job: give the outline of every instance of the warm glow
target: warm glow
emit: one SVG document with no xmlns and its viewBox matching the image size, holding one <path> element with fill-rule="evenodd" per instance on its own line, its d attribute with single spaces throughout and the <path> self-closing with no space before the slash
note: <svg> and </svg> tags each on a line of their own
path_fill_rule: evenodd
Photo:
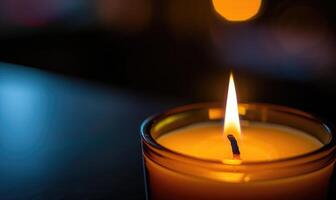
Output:
<svg viewBox="0 0 336 200">
<path fill-rule="evenodd" d="M 230 134 L 234 136 L 237 140 L 239 140 L 241 136 L 240 123 L 239 121 L 238 106 L 236 93 L 234 81 L 232 73 L 231 72 L 230 77 L 228 91 L 226 106 L 224 121 L 224 135 L 226 136 Z"/>
<path fill-rule="evenodd" d="M 262 3 L 262 0 L 212 0 L 215 9 L 221 16 L 230 21 L 245 21 L 252 18 L 253 17 L 258 13 Z"/>
</svg>

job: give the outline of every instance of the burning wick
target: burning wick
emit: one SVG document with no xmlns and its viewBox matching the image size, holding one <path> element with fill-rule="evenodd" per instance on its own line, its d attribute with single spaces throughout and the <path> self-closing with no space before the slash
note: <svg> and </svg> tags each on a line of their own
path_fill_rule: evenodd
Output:
<svg viewBox="0 0 336 200">
<path fill-rule="evenodd" d="M 240 152 L 239 147 L 237 141 L 233 135 L 229 134 L 228 136 L 227 134 L 227 137 L 229 140 L 230 141 L 233 155 L 234 160 L 235 159 L 240 159 Z"/>
</svg>

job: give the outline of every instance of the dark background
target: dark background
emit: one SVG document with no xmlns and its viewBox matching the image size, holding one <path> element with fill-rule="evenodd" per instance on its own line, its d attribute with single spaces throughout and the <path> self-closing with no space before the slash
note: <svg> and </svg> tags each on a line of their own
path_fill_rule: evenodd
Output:
<svg viewBox="0 0 336 200">
<path fill-rule="evenodd" d="M 225 95 L 229 70 L 234 71 L 238 95 L 241 102 L 265 102 L 298 108 L 316 114 L 336 125 L 334 102 L 336 98 L 335 20 L 336 7 L 334 1 L 298 0 L 279 0 L 265 1 L 257 17 L 249 21 L 237 23 L 229 22 L 216 13 L 210 0 L 29 0 L 0 0 L 0 61 L 28 66 L 24 68 L 12 65 L 2 64 L 0 79 L 2 86 L 2 113 L 13 112 L 5 102 L 13 102 L 17 113 L 33 105 L 15 102 L 19 99 L 27 103 L 33 91 L 43 95 L 38 104 L 43 107 L 32 107 L 23 121 L 28 124 L 35 120 L 40 124 L 48 124 L 37 131 L 41 135 L 64 135 L 55 142 L 38 140 L 29 143 L 26 149 L 16 151 L 12 154 L 21 156 L 18 161 L 8 160 L 1 165 L 5 168 L 25 161 L 23 152 L 30 152 L 31 145 L 42 143 L 41 148 L 57 145 L 56 149 L 47 151 L 46 156 L 53 152 L 56 159 L 49 160 L 56 163 L 53 172 L 38 173 L 39 178 L 55 173 L 53 180 L 29 178 L 12 178 L 17 171 L 5 172 L 7 179 L 2 179 L 0 193 L 5 199 L 105 199 L 126 196 L 133 199 L 143 198 L 140 151 L 138 133 L 139 124 L 147 116 L 174 106 L 203 101 L 222 101 Z M 15 115 L 8 121 L 8 116 L 0 115 L 3 131 L 15 130 L 19 133 L 37 132 L 35 126 L 21 127 L 7 125 L 14 122 L 23 123 Z M 116 130 L 120 131 L 128 142 L 116 141 Z M 29 116 L 37 110 L 44 110 L 35 118 Z M 106 137 L 92 136 L 89 131 L 101 133 Z M 116 164 L 110 157 L 121 160 L 123 164 Z M 81 140 L 83 132 L 90 135 Z M 73 163 L 67 167 L 60 163 Z M 53 126 L 46 122 L 56 121 Z M 27 181 L 27 187 L 20 187 L 26 183 L 21 180 Z M 70 141 L 76 144 L 73 148 Z M 81 166 L 83 170 L 75 170 Z"/>
<path fill-rule="evenodd" d="M 295 0 L 279 0 L 265 1 L 258 17 L 253 20 L 241 23 L 229 23 L 214 11 L 211 0 L 163 0 L 159 1 L 145 0 L 98 0 L 94 1 L 84 0 L 77 1 L 61 0 L 3 0 L 0 4 L 0 61 L 20 64 L 91 80 L 118 87 L 160 95 L 178 97 L 189 100 L 188 102 L 223 99 L 229 69 L 234 70 L 236 77 L 240 100 L 276 103 L 296 107 L 322 115 L 326 114 L 329 120 L 334 120 L 332 105 L 334 101 L 335 71 L 335 7 L 333 1 Z"/>
</svg>

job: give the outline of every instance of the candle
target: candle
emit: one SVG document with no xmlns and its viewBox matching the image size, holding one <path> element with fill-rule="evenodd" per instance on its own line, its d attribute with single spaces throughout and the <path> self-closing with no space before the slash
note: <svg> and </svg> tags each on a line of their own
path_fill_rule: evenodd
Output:
<svg viewBox="0 0 336 200">
<path fill-rule="evenodd" d="M 242 124 L 242 131 L 244 135 L 244 141 L 243 145 L 240 145 L 240 157 L 242 161 L 263 161 L 281 159 L 303 154 L 316 150 L 322 147 L 323 145 L 319 140 L 300 131 L 291 128 L 278 125 L 272 125 L 258 122 L 256 123 L 246 123 L 246 125 Z M 191 126 L 176 130 L 157 139 L 158 143 L 167 148 L 183 154 L 204 159 L 212 159 L 223 160 L 232 158 L 232 153 L 228 145 L 223 145 L 225 144 L 222 132 L 222 123 L 200 123 Z"/>
<path fill-rule="evenodd" d="M 149 119 L 144 124 L 142 128 L 142 136 L 144 160 L 148 199 L 195 199 L 322 199 L 326 197 L 329 182 L 335 161 L 335 139 L 327 126 L 309 114 L 289 108 L 260 104 L 242 104 L 238 105 L 232 75 L 229 84 L 228 96 L 224 115 L 220 104 L 199 104 L 175 109 Z"/>
</svg>

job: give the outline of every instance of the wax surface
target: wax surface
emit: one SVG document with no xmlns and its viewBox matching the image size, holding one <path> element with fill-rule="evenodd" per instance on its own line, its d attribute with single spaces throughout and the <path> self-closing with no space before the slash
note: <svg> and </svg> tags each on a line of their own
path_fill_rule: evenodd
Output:
<svg viewBox="0 0 336 200">
<path fill-rule="evenodd" d="M 315 150 L 322 147 L 322 143 L 315 138 L 301 131 L 291 128 L 283 126 L 263 123 L 242 123 L 242 130 L 241 137 L 238 141 L 241 155 L 240 156 L 242 161 L 266 161 L 287 158 L 304 154 Z M 230 144 L 228 140 L 223 134 L 223 128 L 221 123 L 208 123 L 201 123 L 176 130 L 162 136 L 157 139 L 158 143 L 174 151 L 187 155 L 200 158 L 221 160 L 226 159 L 232 159 L 232 153 Z"/>
</svg>

